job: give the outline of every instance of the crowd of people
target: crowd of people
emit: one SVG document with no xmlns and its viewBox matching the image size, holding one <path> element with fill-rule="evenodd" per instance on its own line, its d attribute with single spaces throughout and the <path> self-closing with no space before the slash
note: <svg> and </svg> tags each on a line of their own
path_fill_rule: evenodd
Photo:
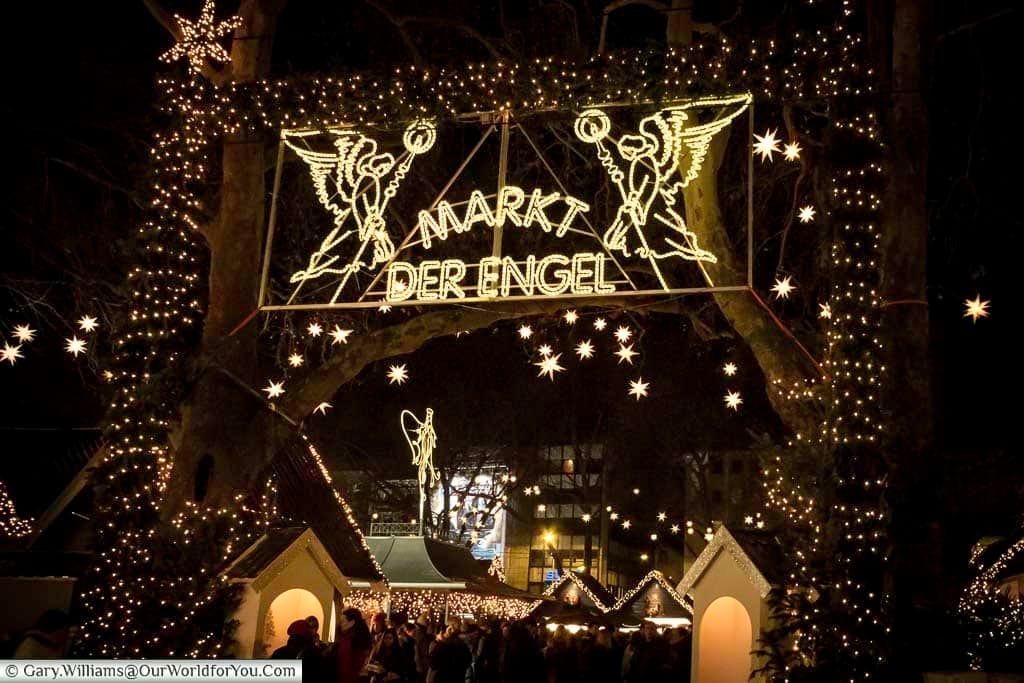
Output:
<svg viewBox="0 0 1024 683">
<path fill-rule="evenodd" d="M 359 610 L 350 607 L 342 612 L 333 644 L 319 641 L 319 624 L 314 616 L 290 624 L 287 643 L 273 652 L 271 658 L 303 660 L 304 679 L 349 683 L 652 683 L 689 681 L 691 647 L 689 631 L 683 628 L 668 629 L 662 634 L 652 622 L 644 622 L 639 631 L 625 632 L 590 626 L 572 633 L 563 626 L 550 630 L 545 625 L 528 621 L 487 621 L 478 623 L 452 618 L 436 628 L 426 612 L 411 622 L 404 615 L 376 613 L 367 624 Z"/>
</svg>

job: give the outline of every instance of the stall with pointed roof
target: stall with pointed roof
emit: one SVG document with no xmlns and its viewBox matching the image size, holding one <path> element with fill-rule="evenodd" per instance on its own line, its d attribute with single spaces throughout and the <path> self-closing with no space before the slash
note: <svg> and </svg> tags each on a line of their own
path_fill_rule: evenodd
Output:
<svg viewBox="0 0 1024 683">
<path fill-rule="evenodd" d="M 693 611 L 690 604 L 668 581 L 660 571 L 652 570 L 620 598 L 613 608 L 613 612 L 622 624 L 635 624 L 645 621 L 668 627 L 685 626 L 690 624 Z"/>
<path fill-rule="evenodd" d="M 693 600 L 693 639 L 691 669 L 692 679 L 712 683 L 740 683 L 749 679 L 750 674 L 761 665 L 754 654 L 762 632 L 770 626 L 770 612 L 767 600 L 770 591 L 777 582 L 782 560 L 781 548 L 773 535 L 764 531 L 732 530 L 720 526 L 704 550 L 696 559 L 678 585 L 677 592 Z"/>
</svg>

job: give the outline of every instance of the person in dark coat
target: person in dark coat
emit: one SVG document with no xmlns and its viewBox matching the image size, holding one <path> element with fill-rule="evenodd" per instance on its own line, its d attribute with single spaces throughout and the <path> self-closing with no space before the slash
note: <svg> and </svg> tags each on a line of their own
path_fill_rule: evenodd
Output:
<svg viewBox="0 0 1024 683">
<path fill-rule="evenodd" d="M 472 662 L 471 652 L 454 626 L 447 626 L 444 635 L 434 646 L 430 655 L 430 669 L 433 674 L 432 683 L 465 683 L 467 670 Z"/>
<path fill-rule="evenodd" d="M 546 666 L 548 683 L 573 683 L 577 675 L 577 655 L 576 648 L 569 633 L 564 626 L 559 626 L 552 634 L 544 656 Z"/>
<path fill-rule="evenodd" d="M 544 660 L 533 634 L 527 626 L 521 623 L 512 623 L 507 628 L 507 634 L 502 645 L 500 660 L 501 683 L 536 683 L 544 680 Z"/>
<path fill-rule="evenodd" d="M 630 646 L 633 650 L 629 663 L 628 676 L 624 678 L 630 683 L 661 683 L 668 680 L 671 672 L 671 651 L 666 640 L 658 633 L 656 625 L 652 622 L 644 622 L 639 633 L 640 638 L 631 642 Z"/>
<path fill-rule="evenodd" d="M 291 623 L 287 629 L 288 640 L 286 644 L 276 649 L 271 655 L 271 659 L 295 659 L 302 660 L 303 672 L 303 677 L 308 680 L 315 680 L 320 676 L 321 668 L 321 660 L 320 653 L 314 645 L 314 632 L 307 620 L 298 620 Z"/>
</svg>

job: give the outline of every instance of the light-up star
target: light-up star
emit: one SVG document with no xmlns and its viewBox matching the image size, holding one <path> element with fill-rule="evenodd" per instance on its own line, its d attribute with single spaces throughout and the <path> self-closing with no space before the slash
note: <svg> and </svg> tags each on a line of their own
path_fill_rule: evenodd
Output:
<svg viewBox="0 0 1024 683">
<path fill-rule="evenodd" d="M 663 512 L 659 512 L 657 516 L 657 521 L 662 522 L 666 521 L 667 517 L 667 513 Z"/>
<path fill-rule="evenodd" d="M 21 349 L 20 345 L 12 346 L 8 343 L 5 342 L 3 349 L 0 352 L 0 362 L 7 361 L 12 365 L 19 359 L 23 357 L 21 353 Z"/>
<path fill-rule="evenodd" d="M 619 518 L 619 514 L 616 512 L 611 512 L 609 516 L 609 517 L 611 521 L 615 521 Z"/>
<path fill-rule="evenodd" d="M 387 313 L 391 311 L 392 310 L 392 306 L 388 304 L 383 304 L 378 307 L 378 311 L 381 313 Z"/>
<path fill-rule="evenodd" d="M 387 375 L 390 384 L 396 384 L 400 385 L 409 379 L 409 374 L 406 365 L 402 364 L 403 365 L 390 365 Z"/>
<path fill-rule="evenodd" d="M 556 354 L 552 356 L 546 357 L 541 361 L 533 364 L 541 369 L 537 377 L 543 377 L 544 375 L 548 375 L 549 379 L 553 381 L 555 372 L 561 372 L 566 369 L 558 363 L 561 354 Z"/>
<path fill-rule="evenodd" d="M 570 325 L 572 325 L 576 323 L 579 317 L 575 310 L 567 310 L 563 317 L 565 322 Z"/>
<path fill-rule="evenodd" d="M 761 529 L 765 528 L 765 522 L 766 521 L 758 519 L 756 523 L 756 528 Z"/>
<path fill-rule="evenodd" d="M 594 320 L 593 325 L 595 329 L 599 331 L 603 331 L 607 326 L 607 322 L 603 318 L 599 317 Z"/>
<path fill-rule="evenodd" d="M 744 524 L 748 525 L 752 525 L 754 522 L 754 517 L 749 515 L 746 515 L 744 519 Z"/>
<path fill-rule="evenodd" d="M 615 352 L 615 355 L 619 357 L 619 364 L 625 362 L 631 365 L 633 364 L 632 358 L 639 353 L 632 351 L 632 345 L 620 345 L 619 350 Z"/>
<path fill-rule="evenodd" d="M 524 324 L 518 328 L 518 333 L 521 339 L 526 340 L 532 336 L 533 332 L 532 328 L 528 325 Z"/>
<path fill-rule="evenodd" d="M 279 382 L 275 382 L 271 380 L 268 380 L 268 386 L 263 388 L 262 391 L 266 392 L 268 396 L 268 399 L 274 399 L 284 394 L 285 390 L 283 386 L 283 381 Z"/>
<path fill-rule="evenodd" d="M 307 330 L 308 334 L 312 337 L 316 338 L 320 336 L 323 332 L 323 328 L 318 322 L 313 322 L 308 325 Z"/>
<path fill-rule="evenodd" d="M 771 289 L 772 292 L 775 293 L 776 297 L 784 299 L 788 297 L 793 290 L 795 290 L 795 286 L 791 282 L 791 276 L 787 276 L 781 280 L 776 278 L 775 283 Z"/>
<path fill-rule="evenodd" d="M 737 371 L 737 367 L 735 363 L 730 362 L 723 365 L 723 371 L 725 375 L 731 377 L 735 375 Z"/>
<path fill-rule="evenodd" d="M 294 353 L 289 356 L 288 361 L 291 366 L 297 368 L 303 365 L 304 359 L 302 355 L 297 353 Z"/>
<path fill-rule="evenodd" d="M 580 360 L 592 358 L 594 354 L 594 347 L 590 340 L 584 340 L 575 347 L 575 351 Z"/>
<path fill-rule="evenodd" d="M 92 316 L 86 315 L 79 319 L 78 324 L 81 330 L 91 334 L 98 326 L 98 322 L 96 318 Z"/>
<path fill-rule="evenodd" d="M 348 337 L 352 334 L 353 330 L 349 329 L 342 329 L 339 325 L 335 325 L 334 329 L 329 333 L 332 338 L 332 345 L 343 343 L 348 344 Z"/>
<path fill-rule="evenodd" d="M 632 525 L 631 521 L 627 519 L 622 522 L 622 527 L 625 531 L 630 529 Z"/>
<path fill-rule="evenodd" d="M 824 319 L 831 319 L 832 313 L 830 305 L 826 303 L 827 304 L 819 304 L 819 312 L 818 317 Z"/>
<path fill-rule="evenodd" d="M 985 318 L 989 317 L 990 313 L 988 309 L 990 305 L 991 301 L 982 301 L 979 293 L 974 300 L 965 300 L 966 311 L 963 317 L 968 317 L 972 318 L 972 322 L 976 323 L 979 318 Z"/>
<path fill-rule="evenodd" d="M 214 0 L 205 0 L 198 19 L 193 22 L 178 15 L 174 15 L 181 34 L 181 40 L 159 58 L 168 63 L 184 58 L 189 59 L 191 70 L 199 74 L 206 64 L 206 58 L 221 63 L 230 62 L 230 56 L 218 41 L 224 36 L 238 28 L 242 23 L 241 17 L 235 16 L 218 23 L 214 20 Z"/>
<path fill-rule="evenodd" d="M 318 413 L 322 415 L 326 415 L 326 411 L 334 407 L 328 402 L 320 402 L 314 410 L 314 413 Z"/>
<path fill-rule="evenodd" d="M 670 532 L 673 534 L 678 534 L 680 530 L 680 528 L 678 524 L 672 524 L 670 528 Z"/>
<path fill-rule="evenodd" d="M 756 142 L 753 147 L 754 153 L 761 156 L 762 162 L 766 161 L 772 161 L 772 153 L 783 153 L 779 146 L 780 140 L 775 137 L 777 129 L 767 130 L 764 136 L 760 136 L 754 135 Z"/>
<path fill-rule="evenodd" d="M 546 344 L 542 344 L 538 349 L 538 352 L 544 357 L 550 356 L 552 353 L 552 349 L 550 345 Z"/>
<path fill-rule="evenodd" d="M 799 211 L 799 219 L 801 223 L 807 223 L 811 222 L 814 218 L 816 214 L 815 210 L 812 206 L 808 205 L 807 206 L 801 207 Z"/>
<path fill-rule="evenodd" d="M 85 351 L 87 346 L 86 342 L 77 338 L 78 337 L 73 335 L 73 337 L 66 340 L 65 350 L 69 353 L 76 357 Z"/>
<path fill-rule="evenodd" d="M 36 331 L 32 329 L 27 325 L 17 325 L 14 330 L 14 337 L 21 343 L 25 343 L 33 341 L 35 336 Z"/>
<path fill-rule="evenodd" d="M 743 401 L 739 392 L 728 391 L 724 398 L 725 405 L 735 411 L 737 411 L 739 407 L 743 402 Z"/>
<path fill-rule="evenodd" d="M 632 331 L 628 327 L 624 326 L 620 326 L 615 333 L 615 337 L 620 343 L 624 344 L 630 339 L 632 335 Z"/>
<path fill-rule="evenodd" d="M 645 382 L 639 377 L 636 381 L 630 381 L 630 387 L 629 394 L 635 397 L 638 402 L 640 398 L 648 396 L 648 392 L 649 382 Z"/>
<path fill-rule="evenodd" d="M 109 382 L 113 381 L 115 376 L 113 372 L 109 370 L 104 370 L 102 374 L 103 374 L 104 379 Z"/>
<path fill-rule="evenodd" d="M 585 523 L 589 523 L 591 520 L 591 514 L 587 513 L 585 513 L 581 515 L 581 520 Z"/>
<path fill-rule="evenodd" d="M 786 143 L 783 154 L 787 161 L 794 161 L 798 160 L 800 156 L 801 148 L 798 142 Z"/>
</svg>

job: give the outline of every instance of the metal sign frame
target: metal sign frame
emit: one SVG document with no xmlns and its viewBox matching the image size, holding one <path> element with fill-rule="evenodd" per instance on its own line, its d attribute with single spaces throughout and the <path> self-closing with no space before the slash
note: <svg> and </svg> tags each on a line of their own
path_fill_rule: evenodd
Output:
<svg viewBox="0 0 1024 683">
<path fill-rule="evenodd" d="M 597 231 L 585 214 L 580 213 L 588 231 L 571 230 L 596 239 L 624 279 L 611 281 L 612 285 L 629 284 L 632 288 L 601 294 L 595 293 L 546 295 L 542 294 L 496 296 L 467 296 L 456 298 L 389 300 L 379 291 L 373 291 L 400 253 L 418 244 L 414 241 L 419 225 L 410 229 L 389 260 L 376 270 L 369 285 L 361 291 L 357 300 L 314 303 L 294 303 L 302 285 L 301 281 L 285 304 L 268 303 L 268 285 L 273 244 L 276 228 L 278 204 L 288 137 L 323 134 L 321 129 L 281 129 L 258 297 L 258 309 L 265 311 L 303 311 L 320 310 L 375 309 L 384 304 L 391 306 L 427 306 L 551 300 L 574 300 L 608 298 L 677 296 L 706 293 L 747 291 L 753 287 L 753 136 L 754 102 L 749 92 L 733 96 L 747 98 L 744 110 L 747 118 L 746 155 L 747 169 L 746 283 L 714 286 L 705 272 L 708 286 L 653 289 L 638 289 L 613 253 L 605 247 Z M 568 195 L 566 187 L 522 125 L 515 121 L 511 112 L 469 112 L 455 118 L 462 122 L 478 122 L 486 128 L 478 141 L 434 199 L 427 211 L 435 210 L 492 134 L 499 132 L 498 184 L 494 196 L 498 202 L 497 211 L 501 210 L 500 202 L 507 183 L 509 139 L 513 131 L 520 132 L 560 191 Z M 675 106 L 697 103 L 701 100 L 683 99 L 664 102 L 609 103 L 595 106 L 591 110 L 656 106 L 662 111 Z M 501 258 L 503 230 L 499 223 L 493 227 L 491 256 Z M 395 160 L 396 165 L 404 161 L 408 153 L 404 153 Z M 338 126 L 335 130 L 356 128 L 352 126 Z M 344 285 L 344 279 L 334 295 L 339 294 Z M 368 296 L 378 295 L 379 299 L 367 300 Z M 452 206 L 467 203 L 463 200 Z"/>
</svg>

